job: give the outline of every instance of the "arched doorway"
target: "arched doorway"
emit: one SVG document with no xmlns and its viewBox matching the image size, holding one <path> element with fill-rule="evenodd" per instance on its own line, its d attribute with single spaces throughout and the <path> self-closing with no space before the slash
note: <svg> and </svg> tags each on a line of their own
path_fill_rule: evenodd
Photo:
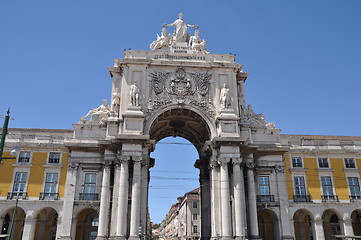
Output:
<svg viewBox="0 0 361 240">
<path fill-rule="evenodd" d="M 361 210 L 357 210 L 353 211 L 351 215 L 352 225 L 355 237 L 356 236 L 361 236 Z"/>
<path fill-rule="evenodd" d="M 14 207 L 5 212 L 3 215 L 4 220 L 2 229 L 1 230 L 1 234 L 4 234 L 11 235 L 11 239 L 17 240 L 22 238 L 23 231 L 24 227 L 25 217 L 26 216 L 25 212 L 22 208 L 18 207 L 16 208 Z"/>
<path fill-rule="evenodd" d="M 278 228 L 278 219 L 276 215 L 273 211 L 267 209 L 263 209 L 258 212 L 258 216 L 259 234 L 262 240 L 277 240 L 279 235 Z"/>
<path fill-rule="evenodd" d="M 209 169 L 209 160 L 211 153 L 207 148 L 207 141 L 209 141 L 211 137 L 211 131 L 209 126 L 204 117 L 202 117 L 196 112 L 189 109 L 179 108 L 170 108 L 157 115 L 155 119 L 151 120 L 152 123 L 149 128 L 150 138 L 158 142 L 167 137 L 181 137 L 189 141 L 197 150 L 199 159 L 195 162 L 194 166 L 199 169 L 200 173 L 199 175 L 200 191 L 200 215 L 202 216 L 195 217 L 195 213 L 193 213 L 194 221 L 201 221 L 200 227 L 193 224 L 190 232 L 197 235 L 200 231 L 202 238 L 210 238 L 211 234 L 211 206 L 209 200 L 211 196 Z"/>
<path fill-rule="evenodd" d="M 300 209 L 295 212 L 293 217 L 294 225 L 295 236 L 296 240 L 314 240 L 314 237 L 312 225 L 312 220 L 311 215 L 308 211 L 304 209 Z"/>
<path fill-rule="evenodd" d="M 78 240 L 92 240 L 96 239 L 98 230 L 99 221 L 98 214 L 94 209 L 88 208 L 83 210 L 79 213 L 77 217 L 76 234 L 75 239 Z"/>
<path fill-rule="evenodd" d="M 43 239 L 50 240 L 55 240 L 56 238 L 57 225 L 58 217 L 58 213 L 54 209 L 49 207 L 44 209 L 39 212 L 36 218 L 36 226 L 35 235 L 34 239 L 39 239 L 39 240 Z"/>
<path fill-rule="evenodd" d="M 323 223 L 324 232 L 325 236 L 325 239 L 332 239 L 330 238 L 334 235 L 340 235 L 342 234 L 341 230 L 341 226 L 340 226 L 338 214 L 333 210 L 329 209 L 324 212 L 322 217 Z"/>
</svg>

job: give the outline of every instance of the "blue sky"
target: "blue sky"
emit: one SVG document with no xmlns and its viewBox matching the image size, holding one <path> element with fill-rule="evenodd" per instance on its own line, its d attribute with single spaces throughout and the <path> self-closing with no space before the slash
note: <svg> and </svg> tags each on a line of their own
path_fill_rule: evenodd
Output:
<svg viewBox="0 0 361 240">
<path fill-rule="evenodd" d="M 11 116 L 16 119 L 10 123 L 10 127 L 33 128 L 71 128 L 90 108 L 99 106 L 103 98 L 110 99 L 111 81 L 107 68 L 113 65 L 113 59 L 123 57 L 123 49 L 146 50 L 160 32 L 162 24 L 174 22 L 179 12 L 184 12 L 184 18 L 188 23 L 199 25 L 200 34 L 207 42 L 208 49 L 211 53 L 236 54 L 238 63 L 244 64 L 244 71 L 250 73 L 246 83 L 246 100 L 257 113 L 262 113 L 286 134 L 305 134 L 361 136 L 360 120 L 361 116 L 360 103 L 361 78 L 359 72 L 361 68 L 361 0 L 297 1 L 283 0 L 181 1 L 123 1 L 109 0 L 105 1 L 77 0 L 33 0 L 29 1 L 0 1 L 0 114 L 5 115 L 6 109 L 11 106 Z M 191 163 L 198 157 L 189 156 Z M 190 169 L 189 164 L 184 164 L 186 171 Z M 183 190 L 173 195 L 182 195 Z"/>
</svg>

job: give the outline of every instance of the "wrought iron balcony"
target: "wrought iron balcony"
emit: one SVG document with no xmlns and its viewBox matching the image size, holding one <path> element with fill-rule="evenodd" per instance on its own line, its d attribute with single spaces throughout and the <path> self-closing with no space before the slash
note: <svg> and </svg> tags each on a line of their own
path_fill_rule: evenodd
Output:
<svg viewBox="0 0 361 240">
<path fill-rule="evenodd" d="M 338 202 L 339 200 L 337 195 L 324 195 L 320 196 L 322 197 L 322 202 Z"/>
<path fill-rule="evenodd" d="M 349 195 L 350 200 L 353 201 L 361 201 L 361 195 Z"/>
<path fill-rule="evenodd" d="M 275 202 L 275 200 L 274 195 L 257 195 L 257 202 Z"/>
<path fill-rule="evenodd" d="M 59 198 L 59 193 L 49 193 L 41 192 L 39 198 L 39 200 L 58 200 Z"/>
<path fill-rule="evenodd" d="M 94 201 L 98 201 L 99 199 L 99 194 L 97 193 L 80 193 L 79 196 L 79 200 Z"/>
<path fill-rule="evenodd" d="M 310 195 L 293 195 L 294 202 L 311 202 L 311 199 Z"/>
<path fill-rule="evenodd" d="M 27 192 L 8 192 L 7 199 L 23 199 L 23 200 L 27 199 Z"/>
</svg>

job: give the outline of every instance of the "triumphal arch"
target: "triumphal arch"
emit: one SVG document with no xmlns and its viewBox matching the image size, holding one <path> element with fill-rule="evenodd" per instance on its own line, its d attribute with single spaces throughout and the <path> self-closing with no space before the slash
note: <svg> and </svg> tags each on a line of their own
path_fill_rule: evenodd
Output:
<svg viewBox="0 0 361 240">
<path fill-rule="evenodd" d="M 244 93 L 244 85 L 249 73 L 243 72 L 243 66 L 235 62 L 235 56 L 209 53 L 197 25 L 186 24 L 181 13 L 178 19 L 170 24 L 164 24 L 160 34 L 150 45 L 150 51 L 140 51 L 134 50 L 124 51 L 124 59 L 115 59 L 114 66 L 109 68 L 112 81 L 112 94 L 110 102 L 105 101 L 97 108 L 92 109 L 74 125 L 74 139 L 65 142 L 71 154 L 67 178 L 67 185 L 63 209 L 62 222 L 58 235 L 63 239 L 73 239 L 79 230 L 75 222 L 77 214 L 91 203 L 77 201 L 77 193 L 84 191 L 83 184 L 87 179 L 86 174 L 98 171 L 97 180 L 101 183 L 100 204 L 96 206 L 99 216 L 97 239 L 140 239 L 139 229 L 145 232 L 148 227 L 148 194 L 149 170 L 157 159 L 150 159 L 150 154 L 159 140 L 169 136 L 180 136 L 193 143 L 200 155 L 195 165 L 200 171 L 201 201 L 201 239 L 259 239 L 257 212 L 261 209 L 271 208 L 276 212 L 280 231 L 278 235 L 286 239 L 290 236 L 289 218 L 287 212 L 287 200 L 282 155 L 286 150 L 279 142 L 279 131 L 273 123 L 267 123 L 263 114 L 256 114 L 250 105 L 246 105 Z M 258 177 L 266 173 L 275 184 L 270 185 L 278 195 L 259 194 Z M 278 202 L 265 205 L 256 204 L 259 196 L 264 198 L 277 197 Z"/>
</svg>

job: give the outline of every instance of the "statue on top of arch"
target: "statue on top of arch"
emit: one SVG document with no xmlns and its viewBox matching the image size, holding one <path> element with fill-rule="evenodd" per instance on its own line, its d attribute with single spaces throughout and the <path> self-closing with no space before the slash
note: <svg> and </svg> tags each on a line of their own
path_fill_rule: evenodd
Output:
<svg viewBox="0 0 361 240">
<path fill-rule="evenodd" d="M 194 36 L 190 36 L 187 31 L 188 27 L 195 28 L 193 29 L 197 29 L 200 27 L 197 25 L 193 25 L 187 24 L 183 18 L 183 13 L 179 13 L 178 16 L 179 18 L 170 24 L 163 24 L 161 35 L 160 37 L 157 33 L 157 40 L 153 41 L 150 45 L 151 52 L 164 47 L 169 47 L 173 45 L 177 45 L 177 43 L 183 43 L 187 46 L 191 48 L 194 52 L 207 54 L 210 53 L 206 51 L 206 40 L 199 38 L 199 30 L 195 30 Z M 171 34 L 167 34 L 167 27 L 175 27 L 175 31 Z"/>
</svg>

